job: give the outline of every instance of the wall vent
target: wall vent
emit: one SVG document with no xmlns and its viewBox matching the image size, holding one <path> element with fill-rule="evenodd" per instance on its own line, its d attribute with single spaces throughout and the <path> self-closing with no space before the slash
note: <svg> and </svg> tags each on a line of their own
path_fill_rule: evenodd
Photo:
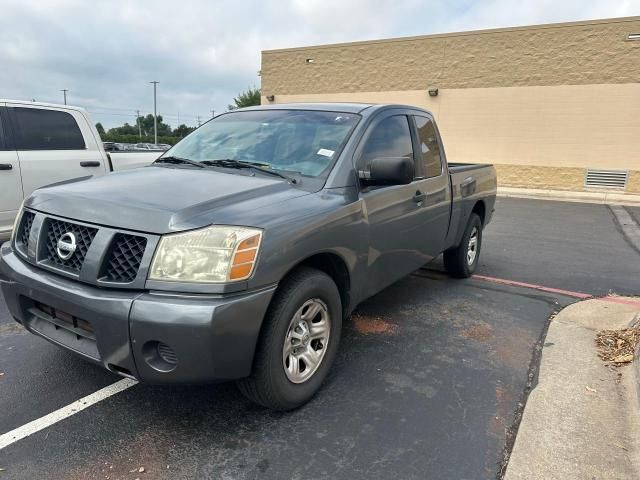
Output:
<svg viewBox="0 0 640 480">
<path fill-rule="evenodd" d="M 585 187 L 606 188 L 614 188 L 623 189 L 626 187 L 628 178 L 628 171 L 611 170 L 587 169 L 585 180 Z"/>
</svg>

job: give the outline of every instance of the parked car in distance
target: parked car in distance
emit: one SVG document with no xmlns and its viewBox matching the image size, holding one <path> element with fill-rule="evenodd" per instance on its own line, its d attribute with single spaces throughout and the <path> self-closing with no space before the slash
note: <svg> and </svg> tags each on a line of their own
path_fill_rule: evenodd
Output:
<svg viewBox="0 0 640 480">
<path fill-rule="evenodd" d="M 149 164 L 159 156 L 159 152 L 114 153 L 107 155 L 92 120 L 84 109 L 71 106 L 9 100 L 0 100 L 0 239 L 6 239 L 10 234 L 16 214 L 23 199 L 36 189 L 43 186 L 80 177 L 97 177 L 116 170 L 132 168 Z"/>
<path fill-rule="evenodd" d="M 134 144 L 117 142 L 105 141 L 107 142 L 103 142 L 103 146 L 105 151 L 109 152 L 114 151 L 132 151 L 136 150 Z"/>
<path fill-rule="evenodd" d="M 240 390 L 251 400 L 273 409 L 288 410 L 304 404 L 318 391 L 337 354 L 342 323 L 359 303 L 443 253 L 446 270 L 454 277 L 468 277 L 477 268 L 484 228 L 492 218 L 496 192 L 496 171 L 491 165 L 448 165 L 436 124 L 430 112 L 410 106 L 319 103 L 254 107 L 222 114 L 191 133 L 149 167 L 37 190 L 26 200 L 13 240 L 0 248 L 0 282 L 11 315 L 27 329 L 118 374 L 145 382 L 175 384 L 237 380 Z"/>
<path fill-rule="evenodd" d="M 133 145 L 135 150 L 160 151 L 164 151 L 171 147 L 170 146 L 165 144 L 140 143 L 139 143 Z"/>
</svg>

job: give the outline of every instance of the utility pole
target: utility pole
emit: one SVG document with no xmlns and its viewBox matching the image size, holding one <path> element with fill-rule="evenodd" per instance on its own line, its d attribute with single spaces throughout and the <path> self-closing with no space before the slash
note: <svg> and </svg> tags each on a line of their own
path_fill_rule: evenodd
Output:
<svg viewBox="0 0 640 480">
<path fill-rule="evenodd" d="M 156 144 L 156 146 L 158 142 L 157 133 L 157 87 L 158 81 L 152 81 L 149 83 L 153 84 L 154 96 L 154 144 Z"/>
<path fill-rule="evenodd" d="M 62 89 L 59 91 L 63 92 L 64 102 L 65 105 L 67 105 L 67 95 L 68 89 Z"/>
<path fill-rule="evenodd" d="M 198 114 L 197 119 L 198 127 L 201 126 L 201 118 Z"/>
<path fill-rule="evenodd" d="M 216 117 L 215 116 L 215 110 L 213 109 L 211 110 L 212 118 Z"/>
<path fill-rule="evenodd" d="M 139 134 L 139 139 L 141 142 L 142 138 L 141 126 L 140 117 L 140 111 L 138 110 L 136 110 L 136 122 L 138 126 Z"/>
</svg>

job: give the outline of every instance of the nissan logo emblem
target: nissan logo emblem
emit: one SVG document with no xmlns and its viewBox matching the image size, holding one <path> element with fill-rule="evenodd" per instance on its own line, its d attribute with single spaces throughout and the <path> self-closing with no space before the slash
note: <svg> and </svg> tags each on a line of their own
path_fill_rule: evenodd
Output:
<svg viewBox="0 0 640 480">
<path fill-rule="evenodd" d="M 74 234 L 70 232 L 67 232 L 62 235 L 58 241 L 56 250 L 59 258 L 63 260 L 67 260 L 72 257 L 75 252 L 77 248 L 76 238 Z"/>
</svg>

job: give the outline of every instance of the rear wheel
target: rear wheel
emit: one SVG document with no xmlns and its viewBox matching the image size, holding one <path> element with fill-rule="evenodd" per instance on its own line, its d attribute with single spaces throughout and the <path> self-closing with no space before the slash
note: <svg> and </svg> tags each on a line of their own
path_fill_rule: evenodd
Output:
<svg viewBox="0 0 640 480">
<path fill-rule="evenodd" d="M 253 371 L 251 376 L 238 382 L 239 389 L 250 400 L 274 410 L 288 410 L 299 407 L 311 399 L 318 390 L 328 373 L 336 355 L 340 338 L 342 319 L 342 307 L 339 292 L 333 280 L 323 272 L 305 267 L 295 271 L 281 282 L 266 316 L 256 352 Z"/>
<path fill-rule="evenodd" d="M 475 271 L 478 263 L 482 242 L 482 222 L 477 214 L 471 213 L 470 217 L 461 242 L 457 247 L 448 250 L 444 252 L 444 262 L 445 268 L 448 274 L 454 277 L 461 278 L 466 278 L 472 275 Z"/>
</svg>

